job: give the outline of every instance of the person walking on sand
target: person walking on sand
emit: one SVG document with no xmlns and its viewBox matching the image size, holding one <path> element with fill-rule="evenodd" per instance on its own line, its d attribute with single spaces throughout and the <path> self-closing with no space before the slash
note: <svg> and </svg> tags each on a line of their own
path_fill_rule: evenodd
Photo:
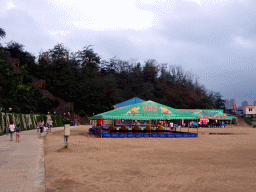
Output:
<svg viewBox="0 0 256 192">
<path fill-rule="evenodd" d="M 12 140 L 13 135 L 15 128 L 15 126 L 12 121 L 11 124 L 9 126 L 10 138 L 12 142 Z"/>
<path fill-rule="evenodd" d="M 19 142 L 20 142 L 20 132 L 21 128 L 20 130 L 20 125 L 19 123 L 15 129 L 16 133 L 16 143 Z"/>
</svg>

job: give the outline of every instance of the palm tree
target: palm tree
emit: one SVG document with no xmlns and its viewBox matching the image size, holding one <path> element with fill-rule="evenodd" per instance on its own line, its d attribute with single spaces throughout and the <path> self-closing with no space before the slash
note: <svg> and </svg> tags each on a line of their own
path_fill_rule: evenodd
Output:
<svg viewBox="0 0 256 192">
<path fill-rule="evenodd" d="M 5 29 L 0 28 L 0 38 L 4 38 L 6 35 L 5 31 L 3 30 Z"/>
</svg>

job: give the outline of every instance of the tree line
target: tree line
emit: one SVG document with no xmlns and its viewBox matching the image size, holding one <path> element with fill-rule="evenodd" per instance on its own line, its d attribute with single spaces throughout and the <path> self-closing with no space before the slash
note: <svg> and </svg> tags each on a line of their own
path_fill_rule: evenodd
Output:
<svg viewBox="0 0 256 192">
<path fill-rule="evenodd" d="M 93 49 L 90 45 L 76 52 L 71 52 L 62 44 L 57 44 L 51 49 L 40 53 L 37 60 L 33 55 L 25 51 L 23 45 L 15 42 L 9 42 L 6 47 L 1 46 L 0 50 L 0 86 L 1 104 L 12 103 L 12 106 L 17 105 L 17 110 L 32 110 L 44 113 L 57 105 L 55 102 L 43 97 L 34 90 L 31 85 L 31 80 L 25 75 L 12 72 L 9 65 L 4 60 L 3 55 L 7 54 L 12 57 L 20 59 L 20 66 L 25 74 L 30 74 L 40 79 L 46 79 L 46 89 L 56 96 L 70 102 L 74 102 L 74 111 L 81 116 L 90 116 L 113 109 L 113 105 L 126 100 L 136 97 L 146 100 L 151 100 L 176 108 L 189 108 L 211 109 L 224 107 L 224 102 L 220 93 L 216 93 L 208 90 L 202 85 L 198 83 L 196 76 L 186 71 L 180 66 L 176 66 L 165 63 L 158 63 L 156 60 L 150 59 L 142 63 L 131 60 L 124 60 L 114 57 L 107 60 L 102 59 Z"/>
</svg>

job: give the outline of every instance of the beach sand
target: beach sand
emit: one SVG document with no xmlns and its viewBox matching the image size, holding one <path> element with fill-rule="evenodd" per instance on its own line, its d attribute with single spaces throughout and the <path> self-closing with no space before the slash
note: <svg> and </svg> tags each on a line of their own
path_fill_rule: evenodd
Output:
<svg viewBox="0 0 256 192">
<path fill-rule="evenodd" d="M 199 138 L 98 138 L 86 137 L 82 133 L 87 132 L 89 127 L 82 126 L 72 131 L 69 140 L 69 148 L 64 150 L 60 150 L 64 145 L 63 131 L 57 131 L 45 137 L 45 160 L 46 192 L 51 192 L 55 191 L 68 192 L 78 191 L 85 192 L 101 192 L 116 191 L 124 192 L 128 191 L 137 192 L 143 191 L 156 192 L 168 191 L 183 192 L 208 192 L 221 191 L 229 192 L 256 191 L 256 129 L 235 126 L 227 128 L 199 128 Z M 201 133 L 238 133 L 235 135 L 206 135 Z M 190 132 L 196 132 L 196 129 L 190 129 Z M 183 128 L 182 131 L 187 131 L 187 128 Z"/>
</svg>

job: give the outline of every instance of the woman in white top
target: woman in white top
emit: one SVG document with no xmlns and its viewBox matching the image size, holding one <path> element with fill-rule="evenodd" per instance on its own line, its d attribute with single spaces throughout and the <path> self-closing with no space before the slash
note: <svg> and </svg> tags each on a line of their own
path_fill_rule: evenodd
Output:
<svg viewBox="0 0 256 192">
<path fill-rule="evenodd" d="M 15 126 L 12 121 L 10 125 L 9 124 L 9 129 L 11 141 L 12 141 L 13 134 L 15 130 Z"/>
</svg>

